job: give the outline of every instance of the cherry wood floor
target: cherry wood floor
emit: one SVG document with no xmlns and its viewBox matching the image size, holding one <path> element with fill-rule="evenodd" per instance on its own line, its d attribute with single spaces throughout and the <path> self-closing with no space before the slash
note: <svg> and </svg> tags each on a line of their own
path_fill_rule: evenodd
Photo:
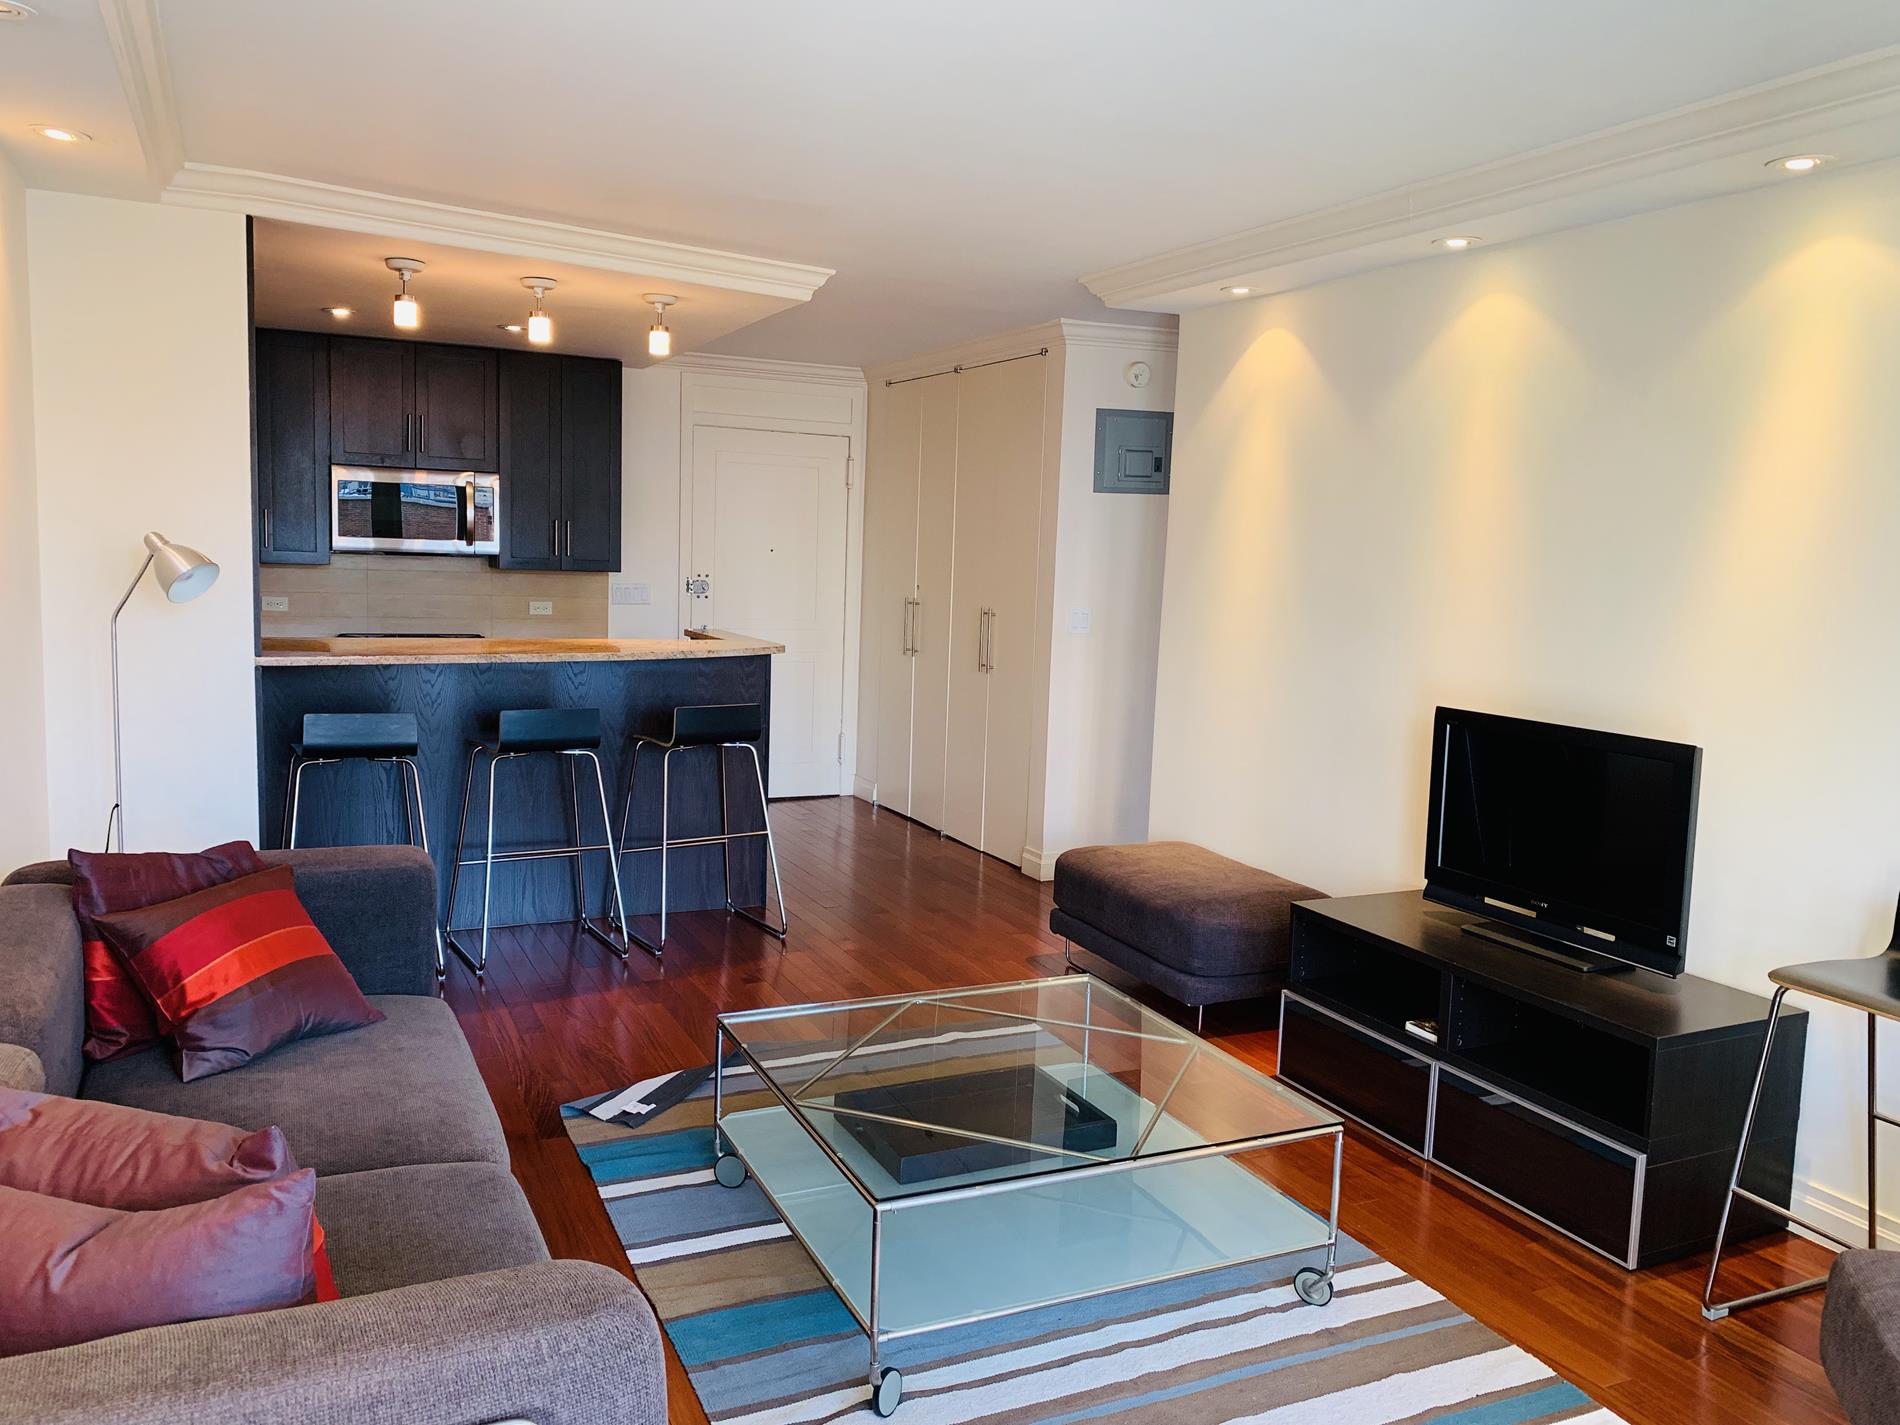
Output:
<svg viewBox="0 0 1900 1425">
<path fill-rule="evenodd" d="M 485 987 L 454 960 L 445 992 L 471 1042 L 508 1134 L 515 1169 L 555 1255 L 588 1258 L 629 1270 L 589 1179 L 570 1148 L 557 1112 L 562 1101 L 710 1060 L 717 1011 L 990 982 L 1062 972 L 1061 941 L 1048 932 L 1049 887 L 891 813 L 845 798 L 774 804 L 773 814 L 793 929 L 785 947 L 738 919 L 704 911 L 675 919 L 664 968 L 638 953 L 625 966 L 566 925 L 498 933 Z M 1762 1307 L 1715 1325 L 1698 1313 L 1704 1257 L 1632 1275 L 1362 1131 L 1350 1129 L 1344 1155 L 1342 1228 L 1571 1379 L 1634 1425 L 1837 1422 L 1843 1419 L 1818 1362 L 1819 1293 Z M 1826 1261 L 1819 1247 L 1778 1236 L 1736 1258 L 1724 1286 L 1734 1292 L 1816 1274 Z M 1265 1071 L 1275 1067 L 1276 1035 L 1264 1006 L 1209 1012 L 1207 1036 Z M 1274 1151 L 1268 1174 L 1313 1205 L 1323 1204 L 1329 1156 L 1316 1144 Z M 687 1425 L 706 1419 L 669 1348 L 671 1421 Z"/>
</svg>

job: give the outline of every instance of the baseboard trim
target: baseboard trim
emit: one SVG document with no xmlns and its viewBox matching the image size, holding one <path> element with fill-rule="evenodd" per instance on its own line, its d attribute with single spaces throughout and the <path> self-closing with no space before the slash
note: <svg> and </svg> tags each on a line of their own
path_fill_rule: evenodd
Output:
<svg viewBox="0 0 1900 1425">
<path fill-rule="evenodd" d="M 1040 848 L 1025 846 L 1020 864 L 1020 868 L 1024 874 L 1039 881 L 1048 881 L 1053 879 L 1056 856 L 1047 854 Z"/>
<path fill-rule="evenodd" d="M 858 798 L 874 805 L 877 805 L 876 788 L 875 783 L 860 776 L 854 775 L 852 779 L 852 794 Z"/>
<path fill-rule="evenodd" d="M 1867 1229 L 1866 1203 L 1815 1184 L 1797 1184 L 1797 1211 L 1849 1242 L 1863 1242 Z M 1900 1215 L 1883 1211 L 1879 1216 L 1878 1239 L 1883 1248 L 1900 1248 Z M 1816 1238 L 1823 1245 L 1832 1248 L 1835 1244 Z"/>
</svg>

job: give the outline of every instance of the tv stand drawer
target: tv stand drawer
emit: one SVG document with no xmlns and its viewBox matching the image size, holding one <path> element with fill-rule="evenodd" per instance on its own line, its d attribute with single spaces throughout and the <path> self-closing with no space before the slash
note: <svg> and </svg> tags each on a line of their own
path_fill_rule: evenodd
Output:
<svg viewBox="0 0 1900 1425">
<path fill-rule="evenodd" d="M 1635 1266 L 1633 1227 L 1645 1165 L 1643 1157 L 1446 1067 L 1440 1069 L 1431 1159 L 1552 1226 L 1628 1266 Z"/>
<path fill-rule="evenodd" d="M 1418 1152 L 1425 1149 L 1431 1104 L 1433 1066 L 1431 1061 L 1397 1044 L 1356 1027 L 1329 1011 L 1310 1005 L 1289 991 L 1284 993 L 1277 1076 Z"/>
</svg>

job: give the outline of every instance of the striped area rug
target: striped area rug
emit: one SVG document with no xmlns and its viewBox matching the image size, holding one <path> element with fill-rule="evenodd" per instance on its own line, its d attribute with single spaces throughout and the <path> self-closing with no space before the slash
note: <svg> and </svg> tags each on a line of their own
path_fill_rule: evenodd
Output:
<svg viewBox="0 0 1900 1425">
<path fill-rule="evenodd" d="M 1618 1417 L 1415 1279 L 1342 1236 L 1334 1299 L 1323 1309 L 1303 1305 L 1290 1286 L 1300 1258 L 1236 1267 L 889 1343 L 884 1358 L 906 1374 L 901 1425 L 1063 1425 L 1094 1420 L 1126 1425 L 1295 1425 L 1541 1425 L 1542 1421 L 1618 1425 Z M 565 1105 L 564 1123 L 709 1417 L 720 1425 L 818 1425 L 834 1421 L 871 1422 L 864 1334 L 754 1182 L 729 1190 L 713 1182 L 711 1071 L 701 1067 Z M 749 1072 L 729 1065 L 724 1080 L 730 1107 L 750 1107 L 769 1098 Z"/>
</svg>

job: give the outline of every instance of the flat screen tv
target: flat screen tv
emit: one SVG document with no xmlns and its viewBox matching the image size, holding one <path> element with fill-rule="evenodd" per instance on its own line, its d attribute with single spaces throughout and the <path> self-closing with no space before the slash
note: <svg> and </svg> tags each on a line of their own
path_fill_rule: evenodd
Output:
<svg viewBox="0 0 1900 1425">
<path fill-rule="evenodd" d="M 1585 970 L 1643 967 L 1669 975 L 1681 974 L 1685 959 L 1701 749 L 1689 745 L 1442 707 L 1435 714 L 1425 876 L 1427 898 L 1487 917 L 1465 930 Z"/>
</svg>

